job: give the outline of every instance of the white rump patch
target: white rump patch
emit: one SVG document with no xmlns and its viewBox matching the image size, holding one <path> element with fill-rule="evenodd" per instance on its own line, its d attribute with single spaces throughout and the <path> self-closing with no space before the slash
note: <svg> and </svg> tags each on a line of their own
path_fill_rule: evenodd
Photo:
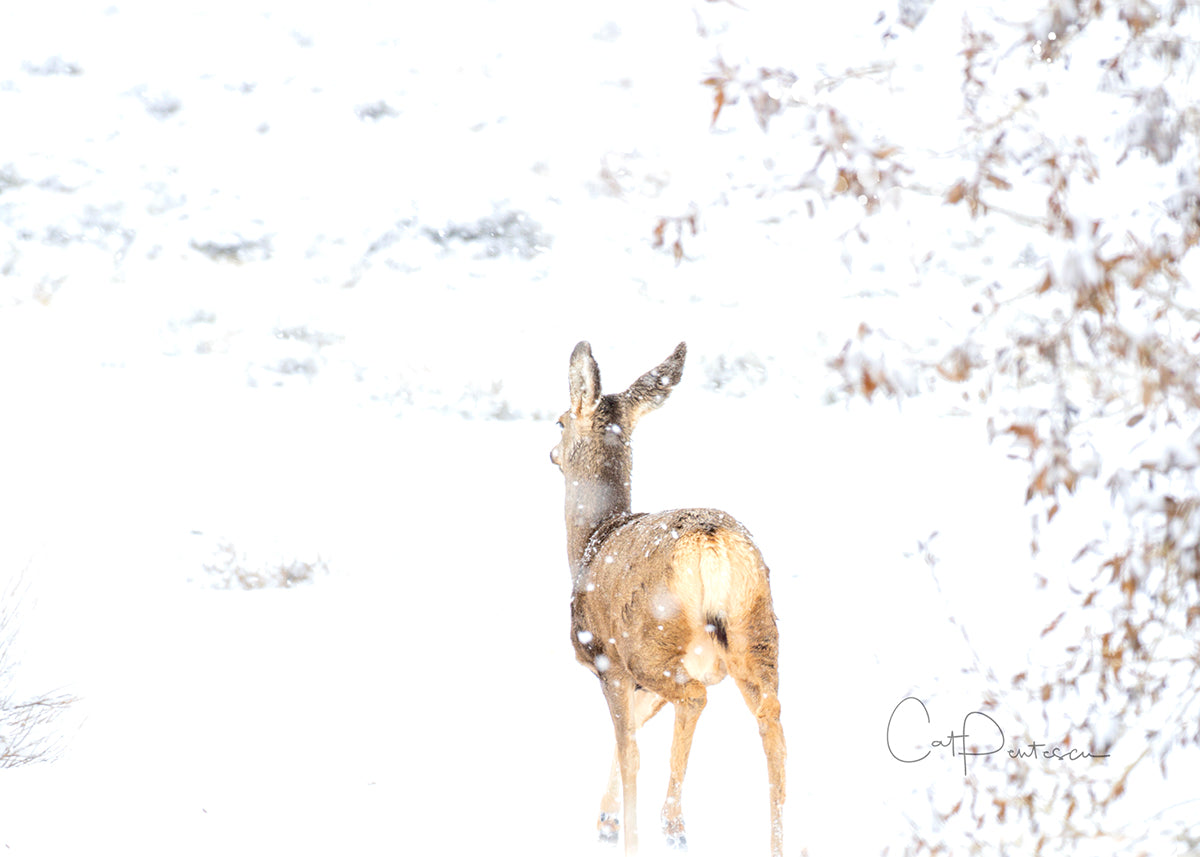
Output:
<svg viewBox="0 0 1200 857">
<path fill-rule="evenodd" d="M 707 632 L 702 632 L 695 635 L 690 642 L 686 653 L 681 660 L 685 673 L 693 679 L 707 685 L 715 684 L 725 676 L 725 668 L 715 642 Z"/>
</svg>

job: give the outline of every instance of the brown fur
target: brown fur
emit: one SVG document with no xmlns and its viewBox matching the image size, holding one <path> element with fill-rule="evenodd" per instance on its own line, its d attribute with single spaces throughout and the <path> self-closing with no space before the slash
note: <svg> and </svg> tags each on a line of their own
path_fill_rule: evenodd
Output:
<svg viewBox="0 0 1200 857">
<path fill-rule="evenodd" d="M 564 435 L 550 455 L 566 476 L 566 520 L 573 584 L 571 632 L 577 659 L 598 676 L 613 719 L 617 745 L 609 788 L 601 804 L 600 837 L 615 842 L 623 796 L 626 854 L 636 852 L 636 730 L 668 701 L 676 710 L 668 796 L 662 812 L 663 832 L 679 848 L 686 845 L 680 794 L 695 724 L 706 702 L 706 687 L 731 674 L 759 724 L 768 763 L 772 855 L 781 855 L 785 749 L 778 698 L 778 641 L 767 568 L 746 529 L 726 513 L 711 509 L 689 509 L 647 514 L 630 513 L 631 434 L 639 418 L 663 402 L 680 378 L 687 349 L 682 342 L 668 359 L 618 395 L 601 395 L 599 370 L 585 341 L 574 349 L 569 368 L 571 407 L 560 420 Z"/>
</svg>

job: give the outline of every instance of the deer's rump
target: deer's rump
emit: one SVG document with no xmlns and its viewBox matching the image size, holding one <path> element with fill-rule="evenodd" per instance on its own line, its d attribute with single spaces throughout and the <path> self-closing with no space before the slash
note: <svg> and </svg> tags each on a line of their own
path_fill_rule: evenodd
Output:
<svg viewBox="0 0 1200 857">
<path fill-rule="evenodd" d="M 573 601 L 573 635 L 578 659 L 598 673 L 611 669 L 626 669 L 637 684 L 670 699 L 688 682 L 715 683 L 726 675 L 729 659 L 774 649 L 776 630 L 768 582 L 769 571 L 745 528 L 726 513 L 710 509 L 690 509 L 632 516 L 593 539 L 576 585 Z"/>
</svg>

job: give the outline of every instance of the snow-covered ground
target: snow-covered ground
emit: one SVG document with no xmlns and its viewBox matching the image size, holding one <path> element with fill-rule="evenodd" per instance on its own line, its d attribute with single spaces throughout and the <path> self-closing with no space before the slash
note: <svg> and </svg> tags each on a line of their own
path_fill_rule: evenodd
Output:
<svg viewBox="0 0 1200 857">
<path fill-rule="evenodd" d="M 758 49 L 815 76 L 872 55 L 895 5 L 852 1 L 815 14 L 764 4 L 469 2 L 454 4 L 118 2 L 6 9 L 0 53 L 0 575 L 23 582 L 18 680 L 30 693 L 61 687 L 75 695 L 58 761 L 0 773 L 0 842 L 13 854 L 589 854 L 613 736 L 601 695 L 569 646 L 561 474 L 549 463 L 573 343 L 590 339 L 609 390 L 619 389 L 687 339 L 690 359 L 670 403 L 638 428 L 635 508 L 719 505 L 750 526 L 770 563 L 781 630 L 784 720 L 789 747 L 788 854 L 894 853 L 933 817 L 929 789 L 945 794 L 963 779 L 957 758 L 902 766 L 888 754 L 884 730 L 894 705 L 912 693 L 930 701 L 934 734 L 945 734 L 982 703 L 960 622 L 984 665 L 1009 676 L 1033 657 L 1027 644 L 1056 612 L 1035 594 L 1022 470 L 938 396 L 872 406 L 835 401 L 826 364 L 875 301 L 898 303 L 887 281 L 910 279 L 921 212 L 889 213 L 906 237 L 867 245 L 841 239 L 850 224 L 790 215 L 800 203 L 781 197 L 778 218 L 736 205 L 709 208 L 681 266 L 651 244 L 653 223 L 719 197 L 732 158 L 751 164 L 768 146 L 758 129 L 710 135 L 711 93 L 699 83 L 711 64 L 720 16 L 757 15 Z M 766 774 L 755 726 L 732 685 L 715 687 L 697 733 L 684 800 L 693 854 L 766 852 Z M 643 848 L 659 848 L 652 826 L 666 781 L 669 714 L 642 733 Z M 313 580 L 291 588 L 219 588 L 225 571 L 309 567 Z M 887 107 L 924 103 L 917 84 Z"/>
</svg>

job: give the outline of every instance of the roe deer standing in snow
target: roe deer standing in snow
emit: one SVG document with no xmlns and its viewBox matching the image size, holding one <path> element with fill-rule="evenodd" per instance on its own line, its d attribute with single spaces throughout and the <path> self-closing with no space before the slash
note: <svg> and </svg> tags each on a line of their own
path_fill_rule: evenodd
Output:
<svg viewBox="0 0 1200 857">
<path fill-rule="evenodd" d="M 769 776 L 771 855 L 782 855 L 782 810 L 785 794 L 785 747 L 778 696 L 778 637 L 766 566 L 746 529 L 726 513 L 711 509 L 689 509 L 647 514 L 630 512 L 631 434 L 640 417 L 661 405 L 681 376 L 687 345 L 680 343 L 669 358 L 618 394 L 601 395 L 600 373 L 587 342 L 577 344 L 569 363 L 570 409 L 561 416 L 562 439 L 550 454 L 565 476 L 567 544 L 573 582 L 571 633 L 577 659 L 598 676 L 616 732 L 616 753 L 598 824 L 601 839 L 615 844 L 620 826 L 619 813 L 623 801 L 626 855 L 637 852 L 636 777 L 640 761 L 634 732 L 669 701 L 676 710 L 669 785 L 660 820 L 669 845 L 687 848 L 680 797 L 695 725 L 706 703 L 706 687 L 731 674 L 759 725 Z"/>
</svg>

